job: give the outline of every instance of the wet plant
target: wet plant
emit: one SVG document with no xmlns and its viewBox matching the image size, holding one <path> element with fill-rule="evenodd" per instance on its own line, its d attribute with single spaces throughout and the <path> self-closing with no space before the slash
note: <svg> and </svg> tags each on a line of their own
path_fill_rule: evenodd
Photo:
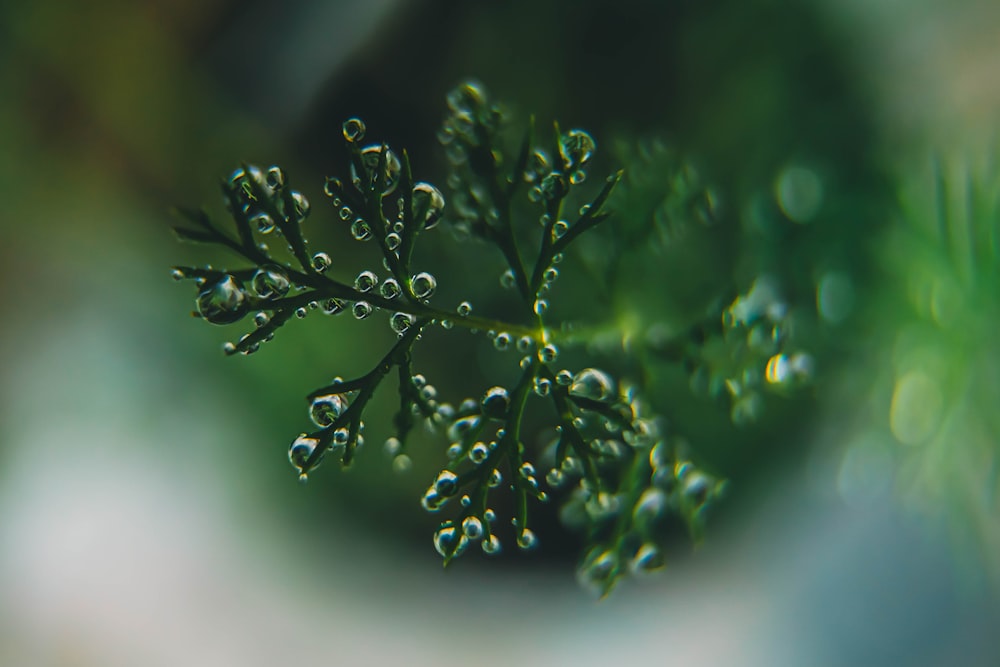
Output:
<svg viewBox="0 0 1000 667">
<path fill-rule="evenodd" d="M 346 176 L 325 179 L 329 214 L 359 243 L 371 247 L 379 265 L 350 277 L 340 276 L 329 253 L 311 248 L 302 224 L 315 210 L 281 167 L 242 164 L 220 186 L 233 225 L 222 227 L 201 210 L 180 210 L 186 224 L 176 230 L 181 239 L 222 246 L 240 258 L 233 269 L 175 267 L 173 277 L 196 284 L 196 315 L 217 326 L 252 320 L 252 329 L 223 348 L 226 354 L 253 355 L 290 321 L 313 313 L 388 322 L 396 342 L 360 377 L 336 378 L 308 394 L 309 429 L 292 439 L 287 456 L 302 482 L 325 460 L 350 465 L 364 444 L 365 410 L 388 379 L 399 395 L 393 434 L 383 444 L 397 469 L 407 469 L 413 456 L 443 457 L 444 464 L 421 497 L 424 509 L 443 516 L 432 541 L 446 565 L 476 545 L 489 556 L 509 547 L 530 551 L 545 543 L 532 524 L 533 504 L 559 501 L 563 522 L 581 531 L 587 544 L 578 573 L 582 584 L 603 596 L 627 573 L 644 574 L 664 567 L 664 521 L 679 516 L 696 539 L 701 535 L 706 512 L 722 494 L 726 483 L 698 466 L 684 440 L 650 409 L 635 383 L 588 364 L 570 370 L 559 363 L 564 350 L 590 342 L 586 334 L 554 320 L 549 307 L 550 289 L 563 270 L 559 265 L 583 235 L 613 221 L 609 200 L 624 176 L 621 170 L 595 182 L 588 174 L 598 145 L 587 131 L 576 129 L 536 132 L 533 118 L 513 150 L 506 144 L 507 118 L 479 83 L 465 82 L 447 94 L 447 114 L 438 136 L 448 159 L 448 198 L 433 184 L 415 178 L 408 153 L 369 139 L 365 122 L 353 117 L 342 124 L 347 156 Z M 701 391 L 731 396 L 733 422 L 751 420 L 759 411 L 761 384 L 791 385 L 809 373 L 808 357 L 785 354 L 781 329 L 785 311 L 773 285 L 764 277 L 745 294 L 711 311 L 690 330 L 651 346 L 655 354 L 684 363 Z M 446 226 L 460 242 L 477 239 L 500 253 L 506 266 L 499 284 L 516 294 L 518 316 L 505 321 L 480 312 L 469 299 L 449 308 L 434 301 L 438 282 L 461 278 L 414 264 L 414 247 Z M 423 335 L 432 327 L 463 329 L 489 336 L 495 349 L 509 352 L 520 373 L 514 383 L 485 385 L 479 395 L 447 401 L 412 361 Z M 714 193 L 701 190 L 663 205 L 711 216 Z M 501 544 L 497 495 L 512 495 L 513 544 Z M 413 451 L 412 431 L 423 423 L 440 433 L 441 451 Z M 552 434 L 544 446 L 536 428 L 528 433 L 528 412 Z"/>
</svg>

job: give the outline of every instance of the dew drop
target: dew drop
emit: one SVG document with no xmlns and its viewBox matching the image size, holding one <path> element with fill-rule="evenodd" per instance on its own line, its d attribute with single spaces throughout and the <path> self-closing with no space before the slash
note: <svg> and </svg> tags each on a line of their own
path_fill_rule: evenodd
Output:
<svg viewBox="0 0 1000 667">
<path fill-rule="evenodd" d="M 366 124 L 359 118 L 353 117 L 346 120 L 343 124 L 342 128 L 344 139 L 349 143 L 355 143 L 363 140 L 366 132 Z"/>
<path fill-rule="evenodd" d="M 553 172 L 543 178 L 538 188 L 540 196 L 546 200 L 550 201 L 562 199 L 566 195 L 568 190 L 566 181 L 560 173 Z"/>
<path fill-rule="evenodd" d="M 302 222 L 307 218 L 310 212 L 311 206 L 307 198 L 300 192 L 293 191 L 289 194 L 292 199 L 297 222 Z"/>
<path fill-rule="evenodd" d="M 402 335 L 413 325 L 414 317 L 409 314 L 401 312 L 394 312 L 390 318 L 390 326 L 395 333 Z"/>
<path fill-rule="evenodd" d="M 459 441 L 465 438 L 466 435 L 474 430 L 481 424 L 481 418 L 475 415 L 471 415 L 454 421 L 449 428 L 447 432 L 449 440 L 454 441 Z"/>
<path fill-rule="evenodd" d="M 221 325 L 230 324 L 240 320 L 248 312 L 248 299 L 242 288 L 231 275 L 225 275 L 214 284 L 202 290 L 198 295 L 196 301 L 197 310 L 204 319 L 212 324 Z"/>
<path fill-rule="evenodd" d="M 589 133 L 581 129 L 574 129 L 569 131 L 560 138 L 559 149 L 564 166 L 568 169 L 583 167 L 591 158 L 596 148 L 596 143 Z"/>
<path fill-rule="evenodd" d="M 383 298 L 390 300 L 394 299 L 401 294 L 401 289 L 398 282 L 393 278 L 388 278 L 380 285 L 380 293 Z"/>
<path fill-rule="evenodd" d="M 324 301 L 321 306 L 323 312 L 328 315 L 335 315 L 341 313 L 345 308 L 345 304 L 342 300 L 335 298 L 329 298 Z"/>
<path fill-rule="evenodd" d="M 373 311 L 373 307 L 368 303 L 364 301 L 357 301 L 352 308 L 352 313 L 355 318 L 359 320 L 367 318 Z"/>
<path fill-rule="evenodd" d="M 639 575 L 650 574 L 665 568 L 666 564 L 666 560 L 662 551 L 657 546 L 647 543 L 640 547 L 630 562 L 629 567 L 630 571 L 635 575 Z"/>
<path fill-rule="evenodd" d="M 435 534 L 433 542 L 436 549 L 441 556 L 446 558 L 460 555 L 467 545 L 469 540 L 463 535 L 461 535 L 455 527 L 450 525 L 439 529 Z"/>
<path fill-rule="evenodd" d="M 597 401 L 608 401 L 615 393 L 615 384 L 611 377 L 602 371 L 592 368 L 587 368 L 582 370 L 573 377 L 568 389 L 568 394 Z"/>
<path fill-rule="evenodd" d="M 379 282 L 378 277 L 374 272 L 366 270 L 359 273 L 354 282 L 355 287 L 358 291 L 363 293 L 368 292 L 374 288 Z"/>
<path fill-rule="evenodd" d="M 257 212 L 249 218 L 249 224 L 261 234 L 270 234 L 275 228 L 275 223 L 271 216 L 265 212 Z"/>
<path fill-rule="evenodd" d="M 509 349 L 511 341 L 511 335 L 505 332 L 499 332 L 493 340 L 494 347 L 499 351 L 505 351 Z"/>
<path fill-rule="evenodd" d="M 435 292 L 437 285 L 436 279 L 430 273 L 422 272 L 415 275 L 411 278 L 411 286 L 414 296 L 419 299 L 426 299 L 431 297 Z"/>
<path fill-rule="evenodd" d="M 508 269 L 502 273 L 500 277 L 500 282 L 501 286 L 505 289 L 513 289 L 516 283 L 515 275 L 512 269 Z"/>
<path fill-rule="evenodd" d="M 316 252 L 312 258 L 312 267 L 316 272 L 321 273 L 327 270 L 332 265 L 332 261 L 329 255 L 324 252 Z"/>
<path fill-rule="evenodd" d="M 481 547 L 484 553 L 488 555 L 495 555 L 501 552 L 501 544 L 496 535 L 491 535 L 482 542 Z"/>
<path fill-rule="evenodd" d="M 470 540 L 474 541 L 483 537 L 483 528 L 481 520 L 477 517 L 473 516 L 467 516 L 462 523 L 462 529 L 465 536 Z"/>
<path fill-rule="evenodd" d="M 558 348 L 554 345 L 550 343 L 542 347 L 538 352 L 538 359 L 544 363 L 552 363 L 558 358 Z"/>
<path fill-rule="evenodd" d="M 343 398 L 340 394 L 329 394 L 315 397 L 310 404 L 309 415 L 314 424 L 321 428 L 325 428 L 331 426 L 341 415 L 345 407 L 345 402 Z"/>
<path fill-rule="evenodd" d="M 457 306 L 456 310 L 457 314 L 461 317 L 468 317 L 472 311 L 472 307 L 471 303 L 467 301 L 463 301 Z"/>
<path fill-rule="evenodd" d="M 422 228 L 427 230 L 436 226 L 441 219 L 445 204 L 445 200 L 441 192 L 434 185 L 424 182 L 419 182 L 414 185 L 412 193 L 412 207 L 417 220 L 422 223 Z"/>
<path fill-rule="evenodd" d="M 478 465 L 484 462 L 487 458 L 489 454 L 489 449 L 485 443 L 481 442 L 476 442 L 470 450 L 468 456 L 471 462 Z"/>
<path fill-rule="evenodd" d="M 382 149 L 381 145 L 371 145 L 361 150 L 360 156 L 361 163 L 366 173 L 365 183 L 352 163 L 350 171 L 352 183 L 358 190 L 367 190 L 372 182 L 374 173 L 378 166 Z M 385 151 L 384 182 L 382 196 L 386 196 L 392 193 L 397 187 L 401 171 L 401 165 L 400 161 L 393 151 L 386 147 Z"/>
<path fill-rule="evenodd" d="M 595 549 L 586 557 L 577 572 L 577 579 L 581 585 L 596 594 L 603 595 L 610 589 L 615 577 L 618 573 L 619 565 L 617 555 L 612 551 Z"/>
<path fill-rule="evenodd" d="M 658 488 L 647 488 L 640 496 L 633 509 L 633 517 L 636 523 L 642 524 L 646 524 L 659 518 L 663 515 L 667 507 L 667 497 L 665 493 Z"/>
<path fill-rule="evenodd" d="M 508 392 L 504 387 L 496 386 L 487 390 L 481 400 L 480 405 L 483 415 L 495 419 L 503 419 L 507 412 L 509 406 L 510 400 Z"/>
<path fill-rule="evenodd" d="M 288 458 L 293 467 L 302 474 L 306 473 L 306 465 L 309 459 L 313 454 L 320 441 L 315 438 L 302 434 L 291 443 L 288 452 Z M 318 466 L 318 462 L 312 467 L 314 468 Z"/>
<path fill-rule="evenodd" d="M 368 224 L 362 218 L 357 218 L 351 225 L 350 231 L 353 238 L 358 241 L 367 241 L 372 237 L 372 233 Z"/>
<path fill-rule="evenodd" d="M 517 539 L 517 546 L 521 549 L 526 551 L 536 548 L 538 544 L 538 540 L 534 532 L 527 528 L 523 528 L 519 533 Z"/>
<path fill-rule="evenodd" d="M 441 470 L 435 479 L 433 486 L 434 491 L 440 496 L 447 498 L 455 495 L 458 489 L 458 476 L 453 472 L 449 470 Z"/>
<path fill-rule="evenodd" d="M 254 293 L 259 297 L 263 299 L 276 299 L 285 296 L 288 292 L 290 288 L 290 283 L 287 276 L 281 268 L 274 264 L 263 266 L 259 269 L 255 273 L 251 280 L 251 287 Z"/>
</svg>

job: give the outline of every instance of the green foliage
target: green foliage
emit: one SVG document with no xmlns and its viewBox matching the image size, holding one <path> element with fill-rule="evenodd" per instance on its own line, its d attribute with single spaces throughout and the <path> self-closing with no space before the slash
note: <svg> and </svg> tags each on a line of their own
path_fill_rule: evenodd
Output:
<svg viewBox="0 0 1000 667">
<path fill-rule="evenodd" d="M 307 395 L 313 429 L 293 439 L 288 456 L 302 481 L 328 458 L 349 466 L 364 443 L 364 412 L 387 377 L 394 374 L 399 395 L 393 435 L 384 444 L 396 470 L 411 466 L 413 431 L 422 422 L 443 436 L 447 461 L 421 499 L 425 510 L 444 515 L 432 542 L 447 564 L 477 542 L 487 555 L 501 551 L 496 496 L 510 492 L 515 545 L 524 551 L 537 548 L 541 539 L 533 530 L 532 505 L 559 498 L 563 522 L 583 533 L 586 545 L 579 572 L 581 582 L 603 596 L 629 571 L 642 574 L 663 567 L 664 522 L 679 516 L 696 540 L 701 536 L 706 510 L 720 497 L 726 484 L 694 464 L 689 445 L 649 408 L 637 385 L 584 362 L 575 372 L 556 365 L 565 350 L 575 348 L 585 355 L 596 349 L 601 330 L 616 329 L 616 322 L 591 322 L 586 328 L 553 319 L 549 294 L 564 258 L 587 231 L 608 225 L 613 200 L 624 213 L 598 275 L 613 281 L 616 261 L 630 249 L 667 244 L 688 225 L 715 224 L 719 196 L 661 150 L 642 159 L 663 162 L 653 173 L 671 172 L 667 185 L 639 174 L 625 177 L 625 193 L 612 196 L 624 175 L 619 170 L 594 186 L 588 177 L 597 143 L 584 129 L 554 130 L 538 139 L 532 118 L 513 151 L 505 142 L 506 118 L 479 84 L 468 82 L 448 93 L 448 113 L 439 135 L 448 159 L 449 207 L 438 187 L 414 178 L 408 153 L 397 154 L 384 143 L 365 144 L 367 127 L 356 117 L 343 123 L 349 179 L 327 178 L 325 188 L 336 214 L 357 242 L 376 246 L 382 267 L 361 272 L 352 280 L 337 279 L 329 254 L 312 250 L 301 227 L 312 207 L 280 167 L 241 166 L 221 186 L 234 229 L 225 230 L 200 211 L 180 211 L 189 224 L 176 230 L 182 239 L 224 246 L 241 258 L 242 267 L 229 269 L 177 267 L 173 276 L 195 281 L 197 314 L 212 324 L 230 325 L 250 316 L 257 327 L 224 348 L 227 354 L 253 354 L 290 320 L 317 311 L 333 316 L 348 312 L 360 321 L 386 314 L 397 341 L 365 374 L 347 379 L 338 377 Z M 760 386 L 795 387 L 812 374 L 809 355 L 785 353 L 787 308 L 773 281 L 763 276 L 731 304 L 714 299 L 685 331 L 648 337 L 653 353 L 684 366 L 697 393 L 729 397 L 733 423 L 751 422 L 761 412 Z M 483 333 L 497 350 L 516 350 L 520 374 L 510 387 L 497 382 L 477 396 L 448 402 L 413 364 L 412 353 L 425 332 L 435 326 Z M 516 293 L 515 316 L 503 320 L 477 313 L 469 300 L 447 309 L 433 302 L 439 279 L 458 282 L 464 277 L 416 266 L 414 248 L 446 226 L 461 243 L 478 241 L 500 253 L 506 267 L 500 285 Z"/>
</svg>

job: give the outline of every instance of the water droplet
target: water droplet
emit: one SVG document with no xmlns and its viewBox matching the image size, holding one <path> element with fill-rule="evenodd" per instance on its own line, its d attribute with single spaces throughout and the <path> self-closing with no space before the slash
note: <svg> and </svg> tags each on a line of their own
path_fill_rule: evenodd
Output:
<svg viewBox="0 0 1000 667">
<path fill-rule="evenodd" d="M 468 456 L 471 462 L 478 465 L 484 462 L 487 458 L 489 454 L 489 449 L 485 443 L 481 442 L 476 442 L 470 450 Z"/>
<path fill-rule="evenodd" d="M 499 351 L 505 351 L 509 349 L 511 341 L 511 335 L 505 332 L 499 332 L 493 340 L 494 347 Z"/>
<path fill-rule="evenodd" d="M 600 370 L 592 368 L 587 368 L 582 370 L 574 376 L 568 390 L 568 394 L 597 401 L 607 401 L 616 394 L 615 381 L 607 374 Z"/>
<path fill-rule="evenodd" d="M 495 488 L 499 486 L 503 481 L 503 477 L 499 469 L 493 469 L 490 476 L 487 480 L 487 486 L 491 488 Z"/>
<path fill-rule="evenodd" d="M 350 220 L 354 215 L 353 210 L 347 206 L 343 206 L 340 210 L 338 216 L 345 222 Z"/>
<path fill-rule="evenodd" d="M 464 82 L 452 89 L 447 93 L 446 100 L 448 106 L 451 111 L 455 113 L 473 113 L 478 111 L 486 106 L 486 94 L 484 89 L 481 84 L 473 80 L 469 80 Z"/>
<path fill-rule="evenodd" d="M 504 387 L 496 386 L 487 390 L 481 400 L 480 405 L 483 415 L 495 419 L 502 419 L 505 417 L 510 401 L 508 392 Z"/>
<path fill-rule="evenodd" d="M 472 305 L 467 301 L 462 301 L 456 309 L 457 314 L 461 317 L 466 317 L 470 315 L 472 311 Z"/>
<path fill-rule="evenodd" d="M 550 393 L 551 387 L 551 383 L 549 379 L 535 377 L 533 390 L 536 395 L 544 397 Z"/>
<path fill-rule="evenodd" d="M 390 326 L 394 332 L 400 335 L 404 334 L 412 325 L 415 318 L 409 314 L 401 312 L 394 312 L 390 318 Z"/>
<path fill-rule="evenodd" d="M 322 311 L 328 315 L 335 315 L 343 312 L 346 303 L 341 300 L 336 298 L 328 298 L 322 304 Z"/>
<path fill-rule="evenodd" d="M 311 206 L 307 198 L 300 192 L 293 191 L 289 194 L 292 199 L 297 222 L 302 222 L 308 217 L 311 207 Z"/>
<path fill-rule="evenodd" d="M 307 472 L 305 468 L 307 462 L 314 452 L 319 443 L 318 439 L 302 434 L 291 443 L 288 452 L 288 458 L 293 467 L 303 475 Z M 314 468 L 318 466 L 318 462 L 312 467 Z"/>
<path fill-rule="evenodd" d="M 463 535 L 462 536 L 454 526 L 448 525 L 439 529 L 434 535 L 434 544 L 435 548 L 441 556 L 445 558 L 459 556 L 465 549 L 468 543 L 468 539 Z"/>
<path fill-rule="evenodd" d="M 371 229 L 367 223 L 361 218 L 356 218 L 351 225 L 350 231 L 353 238 L 358 241 L 366 241 L 372 238 L 372 234 Z"/>
<path fill-rule="evenodd" d="M 536 548 L 538 544 L 538 540 L 534 532 L 527 528 L 523 528 L 519 533 L 517 539 L 517 546 L 523 550 L 530 550 Z"/>
<path fill-rule="evenodd" d="M 411 285 L 414 296 L 419 299 L 427 299 L 431 297 L 435 291 L 437 286 L 436 280 L 433 275 L 426 272 L 422 272 L 415 275 L 411 279 Z"/>
<path fill-rule="evenodd" d="M 355 318 L 359 320 L 367 318 L 373 311 L 373 307 L 368 303 L 364 301 L 355 302 L 352 308 L 352 313 Z"/>
<path fill-rule="evenodd" d="M 391 251 L 395 251 L 400 245 L 402 240 L 400 234 L 393 232 L 386 235 L 385 240 L 386 247 Z"/>
<path fill-rule="evenodd" d="M 251 227 L 256 229 L 260 234 L 267 234 L 272 232 L 275 228 L 275 223 L 271 216 L 265 212 L 257 212 L 249 218 L 249 223 Z"/>
<path fill-rule="evenodd" d="M 538 351 L 538 359 L 544 363 L 553 363 L 558 357 L 558 348 L 552 344 L 547 344 Z"/>
<path fill-rule="evenodd" d="M 233 323 L 239 320 L 247 313 L 249 303 L 247 297 L 242 288 L 231 275 L 225 275 L 215 283 L 202 290 L 198 295 L 196 301 L 197 310 L 204 319 L 213 324 L 221 325 Z"/>
<path fill-rule="evenodd" d="M 380 155 L 383 146 L 377 145 L 371 145 L 361 150 L 360 156 L 361 162 L 366 173 L 365 181 L 359 176 L 353 163 L 350 170 L 352 183 L 360 190 L 367 190 L 370 186 L 376 169 L 380 160 Z M 392 150 L 385 148 L 384 184 L 382 193 L 382 197 L 392 193 L 397 187 L 401 171 L 401 164 L 398 158 Z"/>
<path fill-rule="evenodd" d="M 481 520 L 477 517 L 473 516 L 467 516 L 462 523 L 462 529 L 465 536 L 470 540 L 474 541 L 483 537 L 483 528 Z"/>
<path fill-rule="evenodd" d="M 358 291 L 363 293 L 372 290 L 379 282 L 378 276 L 374 272 L 366 270 L 359 273 L 354 282 L 355 287 Z"/>
<path fill-rule="evenodd" d="M 539 193 L 541 197 L 549 201 L 561 199 L 566 195 L 568 190 L 566 181 L 560 173 L 554 172 L 544 177 L 539 186 Z"/>
<path fill-rule="evenodd" d="M 283 169 L 277 165 L 273 165 L 268 168 L 265 178 L 266 185 L 273 191 L 281 190 L 286 185 L 286 175 Z"/>
<path fill-rule="evenodd" d="M 656 546 L 647 542 L 639 548 L 629 564 L 630 571 L 635 575 L 639 575 L 650 574 L 665 568 L 666 564 L 666 560 L 662 551 Z"/>
<path fill-rule="evenodd" d="M 559 147 L 560 155 L 564 165 L 567 169 L 578 168 L 586 164 L 591 158 L 596 148 L 596 143 L 589 133 L 580 129 L 574 129 L 569 131 L 561 137 Z"/>
<path fill-rule="evenodd" d="M 481 418 L 475 415 L 470 415 L 454 421 L 449 428 L 447 432 L 449 440 L 454 441 L 460 441 L 464 439 L 466 435 L 474 430 L 481 424 Z"/>
<path fill-rule="evenodd" d="M 312 265 L 314 270 L 319 273 L 326 271 L 331 265 L 332 261 L 329 255 L 324 252 L 316 252 L 312 258 Z"/>
<path fill-rule="evenodd" d="M 501 552 L 501 544 L 496 535 L 491 535 L 481 543 L 481 547 L 484 553 L 488 555 L 495 555 Z"/>
<path fill-rule="evenodd" d="M 359 118 L 353 117 L 346 120 L 342 125 L 343 136 L 346 142 L 351 143 L 355 143 L 363 140 L 366 132 L 366 124 Z"/>
<path fill-rule="evenodd" d="M 559 274 L 558 269 L 551 267 L 547 268 L 543 275 L 543 280 L 547 283 L 553 282 L 558 278 Z"/>
<path fill-rule="evenodd" d="M 315 397 L 310 404 L 309 413 L 311 419 L 318 427 L 323 428 L 331 426 L 342 413 L 346 406 L 346 402 L 340 394 L 330 394 Z"/>
<path fill-rule="evenodd" d="M 533 305 L 533 310 L 537 315 L 541 315 L 547 311 L 548 307 L 548 302 L 543 299 L 536 299 Z"/>
<path fill-rule="evenodd" d="M 237 349 L 235 344 L 227 341 L 223 345 L 223 351 L 225 355 L 230 356 L 236 353 Z"/>
<path fill-rule="evenodd" d="M 500 277 L 500 282 L 501 286 L 505 289 L 511 289 L 516 285 L 516 280 L 515 275 L 512 269 L 508 269 L 502 273 Z"/>
<path fill-rule="evenodd" d="M 611 550 L 601 550 L 597 548 L 588 553 L 577 572 L 577 578 L 580 584 L 597 595 L 603 595 L 607 593 L 619 571 L 619 564 L 617 555 Z"/>
<path fill-rule="evenodd" d="M 380 293 L 384 299 L 393 300 L 401 294 L 401 289 L 398 282 L 393 278 L 388 278 L 380 285 Z"/>
<path fill-rule="evenodd" d="M 657 488 L 647 488 L 641 495 L 633 509 L 633 517 L 636 523 L 643 524 L 647 524 L 661 517 L 667 509 L 667 496 L 663 491 Z"/>
<path fill-rule="evenodd" d="M 583 169 L 575 169 L 570 175 L 570 183 L 574 185 L 578 185 L 584 182 L 588 173 Z"/>
<path fill-rule="evenodd" d="M 433 484 L 434 491 L 440 496 L 447 498 L 455 495 L 458 489 L 458 476 L 453 472 L 449 470 L 441 470 L 437 476 Z"/>
<path fill-rule="evenodd" d="M 290 288 L 290 283 L 287 276 L 281 268 L 275 265 L 264 265 L 254 275 L 251 280 L 251 288 L 261 299 L 275 299 L 280 298 L 286 295 Z"/>
<path fill-rule="evenodd" d="M 412 208 L 417 220 L 422 223 L 425 230 L 435 227 L 441 219 L 445 204 L 445 199 L 439 190 L 434 186 L 425 182 L 417 182 L 413 188 Z"/>
</svg>

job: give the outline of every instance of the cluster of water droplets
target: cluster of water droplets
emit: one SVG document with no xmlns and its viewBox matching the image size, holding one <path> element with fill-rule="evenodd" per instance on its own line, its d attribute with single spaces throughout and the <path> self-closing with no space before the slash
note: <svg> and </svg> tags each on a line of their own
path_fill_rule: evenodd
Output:
<svg viewBox="0 0 1000 667">
<path fill-rule="evenodd" d="M 764 392 L 789 393 L 811 382 L 815 372 L 813 357 L 809 353 L 795 347 L 796 314 L 782 297 L 777 280 L 769 276 L 760 276 L 746 293 L 737 297 L 722 313 L 722 339 L 728 352 L 725 357 L 714 356 L 710 359 L 693 359 L 690 384 L 695 394 L 715 397 L 726 395 L 731 401 L 730 417 L 733 423 L 740 426 L 755 422 L 763 415 L 765 405 Z"/>
</svg>

